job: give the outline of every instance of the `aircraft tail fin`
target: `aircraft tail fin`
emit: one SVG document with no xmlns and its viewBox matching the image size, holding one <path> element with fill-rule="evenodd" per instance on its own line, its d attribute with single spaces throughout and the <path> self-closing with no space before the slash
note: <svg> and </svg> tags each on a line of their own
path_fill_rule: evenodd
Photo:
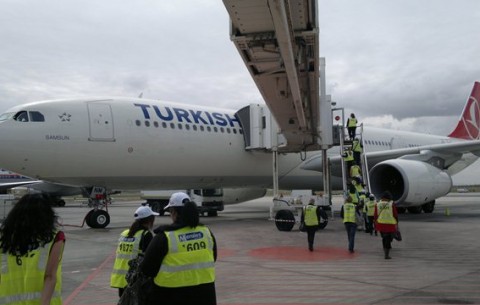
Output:
<svg viewBox="0 0 480 305">
<path fill-rule="evenodd" d="M 475 82 L 470 96 L 463 110 L 462 114 L 458 123 L 456 127 L 448 136 L 450 137 L 471 140 L 475 140 L 480 139 L 480 82 Z"/>
</svg>

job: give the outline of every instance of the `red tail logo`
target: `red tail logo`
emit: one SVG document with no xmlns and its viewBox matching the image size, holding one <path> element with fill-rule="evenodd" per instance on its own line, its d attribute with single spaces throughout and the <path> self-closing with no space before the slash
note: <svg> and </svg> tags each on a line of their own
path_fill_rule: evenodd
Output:
<svg viewBox="0 0 480 305">
<path fill-rule="evenodd" d="M 471 95 L 464 109 L 461 117 L 456 127 L 453 132 L 447 136 L 451 137 L 472 140 L 480 139 L 480 103 L 479 105 L 480 97 L 480 83 L 475 81 L 472 91 Z"/>
</svg>

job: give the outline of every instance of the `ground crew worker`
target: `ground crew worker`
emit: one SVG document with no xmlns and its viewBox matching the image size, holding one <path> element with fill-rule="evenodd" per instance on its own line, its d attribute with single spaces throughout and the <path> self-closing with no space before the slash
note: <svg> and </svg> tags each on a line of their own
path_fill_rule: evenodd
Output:
<svg viewBox="0 0 480 305">
<path fill-rule="evenodd" d="M 361 231 L 366 230 L 367 226 L 366 225 L 366 221 L 367 221 L 366 217 L 365 202 L 367 197 L 364 189 L 362 187 L 362 189 L 359 193 L 359 202 L 357 210 L 357 230 Z"/>
<path fill-rule="evenodd" d="M 305 225 L 305 229 L 307 233 L 307 237 L 308 247 L 309 251 L 313 251 L 313 247 L 315 235 L 316 232 L 320 223 L 321 216 L 320 211 L 321 211 L 319 206 L 315 206 L 315 201 L 313 198 L 309 200 L 308 206 L 303 207 L 303 211 L 301 217 L 301 222 L 304 222 Z"/>
<path fill-rule="evenodd" d="M 383 250 L 384 250 L 384 259 L 391 259 L 390 255 L 391 243 L 393 239 L 394 235 L 397 230 L 398 219 L 397 210 L 392 200 L 392 196 L 390 192 L 387 191 L 382 194 L 380 199 L 375 208 L 374 216 L 376 229 L 381 233 Z"/>
<path fill-rule="evenodd" d="M 354 253 L 354 244 L 357 225 L 356 222 L 356 212 L 357 208 L 352 202 L 352 197 L 347 197 L 344 204 L 341 209 L 341 216 L 347 232 L 348 242 L 348 249 L 350 253 Z"/>
<path fill-rule="evenodd" d="M 356 177 L 352 179 L 352 185 L 354 185 L 357 192 L 359 195 L 361 192 L 365 192 L 365 184 L 362 183 L 362 181 L 361 177 Z"/>
<path fill-rule="evenodd" d="M 345 148 L 343 153 L 342 156 L 344 161 L 346 165 L 346 166 L 348 172 L 354 161 L 354 158 L 352 150 L 348 148 Z"/>
<path fill-rule="evenodd" d="M 368 221 L 367 224 L 367 228 L 366 232 L 371 234 L 369 235 L 373 235 L 373 231 L 375 234 L 376 237 L 377 235 L 377 231 L 374 224 L 374 216 L 376 201 L 375 203 L 375 198 L 374 194 L 370 194 L 366 202 L 365 206 L 367 214 Z"/>
<path fill-rule="evenodd" d="M 351 166 L 350 169 L 350 173 L 349 173 L 351 178 L 360 178 L 362 177 L 361 173 L 361 169 L 359 165 L 354 161 Z"/>
<path fill-rule="evenodd" d="M 129 268 L 128 262 L 139 255 L 143 255 L 154 235 L 149 231 L 152 230 L 155 218 L 160 213 L 153 212 L 149 206 L 141 206 L 135 211 L 134 216 L 135 221 L 132 224 L 129 229 L 123 231 L 120 235 L 119 241 L 116 252 L 116 257 L 110 279 L 110 286 L 113 288 L 118 288 L 119 297 L 121 297 L 125 288 L 128 284 L 125 277 Z"/>
<path fill-rule="evenodd" d="M 349 118 L 347 120 L 347 128 L 350 140 L 353 140 L 356 134 L 357 120 L 354 113 L 351 113 Z"/>
<path fill-rule="evenodd" d="M 53 202 L 49 197 L 42 194 L 27 194 L 22 197 L 12 208 L 5 220 L 1 223 L 0 232 L 0 304 L 4 305 L 13 304 L 31 305 L 42 304 L 58 305 L 62 304 L 61 293 L 62 280 L 61 275 L 62 258 L 65 240 L 65 234 L 57 229 L 57 217 L 52 207 Z"/>
<path fill-rule="evenodd" d="M 363 148 L 361 142 L 358 138 L 355 138 L 352 143 L 352 145 L 353 157 L 356 164 L 361 164 L 361 153 L 363 152 Z"/>
<path fill-rule="evenodd" d="M 146 251 L 144 259 L 140 266 L 141 271 L 146 275 L 153 278 L 153 283 L 146 293 L 146 305 L 175 304 L 198 304 L 211 305 L 216 304 L 215 279 L 214 263 L 217 255 L 217 248 L 215 239 L 208 227 L 199 223 L 199 214 L 196 204 L 192 202 L 187 194 L 179 192 L 172 195 L 165 209 L 169 211 L 173 224 L 161 226 L 154 230 L 156 234 Z"/>
<path fill-rule="evenodd" d="M 357 190 L 354 184 L 350 184 L 348 187 L 348 192 L 347 197 L 351 197 L 351 199 L 353 204 L 358 205 L 359 203 L 359 195 Z"/>
</svg>

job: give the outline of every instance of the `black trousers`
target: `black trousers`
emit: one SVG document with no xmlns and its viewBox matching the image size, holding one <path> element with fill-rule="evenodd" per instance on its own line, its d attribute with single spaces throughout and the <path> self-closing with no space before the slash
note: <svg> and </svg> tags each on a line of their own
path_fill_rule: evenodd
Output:
<svg viewBox="0 0 480 305">
<path fill-rule="evenodd" d="M 307 238 L 308 243 L 309 247 L 313 247 L 315 236 L 316 230 L 317 232 L 317 227 L 315 226 L 306 226 Z"/>
<path fill-rule="evenodd" d="M 393 240 L 393 234 L 395 233 L 387 232 L 381 232 L 382 242 L 383 248 L 386 249 L 391 249 L 391 243 Z"/>
</svg>

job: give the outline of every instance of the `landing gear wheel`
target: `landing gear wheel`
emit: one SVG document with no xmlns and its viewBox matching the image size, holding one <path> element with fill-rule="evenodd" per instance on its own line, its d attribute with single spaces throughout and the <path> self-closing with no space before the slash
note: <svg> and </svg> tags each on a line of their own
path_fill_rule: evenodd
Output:
<svg viewBox="0 0 480 305">
<path fill-rule="evenodd" d="M 58 200 L 56 204 L 57 204 L 58 207 L 64 207 L 66 203 L 65 202 L 63 199 L 59 199 L 61 200 Z"/>
<path fill-rule="evenodd" d="M 90 218 L 91 226 L 93 228 L 105 228 L 110 222 L 110 217 L 108 213 L 106 211 L 102 210 L 96 210 L 91 214 L 89 218 Z"/>
<path fill-rule="evenodd" d="M 429 202 L 422 205 L 422 209 L 424 212 L 425 213 L 432 213 L 434 211 L 435 207 L 435 201 L 431 201 L 433 202 Z"/>
<path fill-rule="evenodd" d="M 407 209 L 409 213 L 414 214 L 420 214 L 422 210 L 422 206 L 415 206 L 411 207 L 408 207 Z"/>
<path fill-rule="evenodd" d="M 397 212 L 400 214 L 404 214 L 406 212 L 406 208 L 404 207 L 397 207 Z"/>
<path fill-rule="evenodd" d="M 281 231 L 291 231 L 294 226 L 295 222 L 295 218 L 292 212 L 288 210 L 281 210 L 276 213 L 275 218 L 275 224 L 278 230 Z"/>
<path fill-rule="evenodd" d="M 211 211 L 206 214 L 210 217 L 214 217 L 218 216 L 218 212 L 216 211 Z"/>
<path fill-rule="evenodd" d="M 86 223 L 88 227 L 94 227 L 92 226 L 91 215 L 93 214 L 94 210 L 91 210 L 86 214 L 85 219 L 85 223 Z"/>
</svg>

